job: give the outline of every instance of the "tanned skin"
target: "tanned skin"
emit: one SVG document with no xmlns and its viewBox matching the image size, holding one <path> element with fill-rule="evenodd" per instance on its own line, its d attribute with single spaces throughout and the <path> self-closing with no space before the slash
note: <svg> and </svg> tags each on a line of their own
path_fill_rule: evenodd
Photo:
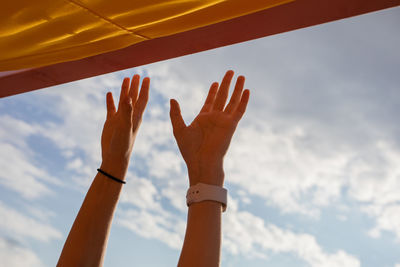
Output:
<svg viewBox="0 0 400 267">
<path fill-rule="evenodd" d="M 170 102 L 170 115 L 174 135 L 180 151 L 187 166 L 190 186 L 200 183 L 223 186 L 224 182 L 223 159 L 228 149 L 231 139 L 240 120 L 245 112 L 249 97 L 249 90 L 243 90 L 245 79 L 242 75 L 238 77 L 233 93 L 228 104 L 226 104 L 230 85 L 233 75 L 233 71 L 227 71 L 220 85 L 213 82 L 201 111 L 189 126 L 185 124 L 182 118 L 178 102 L 172 98 Z M 110 229 L 115 209 L 119 199 L 123 184 L 110 179 L 102 174 L 98 173 L 91 185 L 65 243 L 57 267 L 84 266 L 102 266 L 104 259 Z M 143 113 L 148 101 L 150 78 L 144 78 L 140 87 L 140 75 L 134 75 L 131 82 L 129 78 L 125 78 L 122 84 L 118 108 L 115 107 L 112 94 L 107 92 L 107 116 L 104 126 L 101 139 L 102 149 L 102 160 L 101 169 L 119 179 L 125 180 L 135 139 L 142 120 Z M 202 266 L 206 267 L 219 266 L 221 246 L 221 220 L 222 204 L 211 200 L 197 203 L 193 203 L 189 208 L 185 238 L 178 265 L 180 267 L 191 267 Z"/>
</svg>

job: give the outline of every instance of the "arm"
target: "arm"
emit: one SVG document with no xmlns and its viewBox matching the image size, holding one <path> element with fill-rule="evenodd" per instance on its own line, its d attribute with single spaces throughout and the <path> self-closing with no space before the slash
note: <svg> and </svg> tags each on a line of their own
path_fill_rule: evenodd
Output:
<svg viewBox="0 0 400 267">
<path fill-rule="evenodd" d="M 186 126 L 182 118 L 178 102 L 172 99 L 170 114 L 174 135 L 181 153 L 186 163 L 188 169 L 190 186 L 201 183 L 223 186 L 224 181 L 223 160 L 237 125 L 244 113 L 249 99 L 249 90 L 243 90 L 245 78 L 239 75 L 232 96 L 227 106 L 225 107 L 228 96 L 230 83 L 233 76 L 233 71 L 227 71 L 219 87 L 218 83 L 212 84 L 205 102 L 199 114 L 190 125 Z M 189 208 L 186 234 L 178 265 L 182 267 L 191 266 L 218 266 L 220 259 L 221 237 L 221 204 L 213 201 L 205 201 L 197 203 L 193 203 Z"/>
<path fill-rule="evenodd" d="M 65 243 L 57 265 L 58 267 L 67 266 L 102 266 L 104 258 L 109 233 L 113 216 L 120 194 L 122 187 L 122 183 L 117 182 L 107 177 L 102 174 L 98 173 L 95 177 L 86 196 Z M 140 80 L 140 75 L 135 75 L 132 79 L 132 83 L 129 85 L 129 78 L 124 79 L 121 90 L 118 110 L 117 112 L 111 92 L 107 94 L 107 115 L 102 134 L 102 160 L 101 169 L 107 173 L 124 181 L 127 170 L 135 138 L 141 122 L 142 115 L 148 100 L 149 82 L 149 78 L 143 79 L 139 97 L 138 96 L 138 91 Z"/>
</svg>

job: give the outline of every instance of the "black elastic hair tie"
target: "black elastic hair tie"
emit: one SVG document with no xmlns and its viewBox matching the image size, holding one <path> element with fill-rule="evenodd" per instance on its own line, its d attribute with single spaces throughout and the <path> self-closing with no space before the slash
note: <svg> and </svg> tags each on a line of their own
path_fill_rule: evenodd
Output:
<svg viewBox="0 0 400 267">
<path fill-rule="evenodd" d="M 98 167 L 97 171 L 109 178 L 120 183 L 125 184 L 126 184 L 126 182 L 109 174 L 105 172 L 99 168 Z"/>
</svg>

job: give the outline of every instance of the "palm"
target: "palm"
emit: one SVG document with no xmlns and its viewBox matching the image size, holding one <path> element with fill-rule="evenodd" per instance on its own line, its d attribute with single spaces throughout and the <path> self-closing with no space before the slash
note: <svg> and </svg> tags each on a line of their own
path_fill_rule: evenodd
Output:
<svg viewBox="0 0 400 267">
<path fill-rule="evenodd" d="M 212 112 L 208 113 L 200 113 L 195 119 L 187 128 L 183 130 L 182 136 L 178 142 L 180 148 L 183 156 L 186 161 L 191 161 L 198 158 L 202 155 L 206 157 L 221 157 L 225 154 L 232 136 L 234 129 L 232 126 L 232 122 L 230 118 L 221 112 Z"/>
<path fill-rule="evenodd" d="M 143 79 L 143 81 L 139 97 L 138 96 L 138 92 L 140 79 L 140 75 L 135 75 L 132 79 L 131 85 L 129 85 L 129 79 L 124 79 L 121 89 L 119 105 L 117 110 L 114 104 L 113 98 L 111 93 L 107 93 L 107 118 L 104 125 L 101 139 L 102 151 L 102 155 L 103 161 L 107 156 L 118 159 L 129 159 L 133 145 L 141 120 L 144 110 L 148 100 L 149 80 L 148 78 Z"/>
<path fill-rule="evenodd" d="M 247 89 L 243 94 L 244 77 L 239 77 L 232 95 L 231 99 L 225 109 L 224 108 L 229 89 L 229 85 L 234 72 L 227 72 L 219 88 L 216 82 L 211 87 L 208 95 L 202 109 L 199 114 L 189 126 L 185 125 L 181 116 L 178 103 L 174 100 L 171 101 L 171 119 L 174 130 L 174 134 L 183 157 L 188 164 L 197 161 L 201 161 L 206 159 L 211 160 L 223 158 L 228 148 L 237 124 L 244 113 L 248 101 L 249 93 Z"/>
</svg>

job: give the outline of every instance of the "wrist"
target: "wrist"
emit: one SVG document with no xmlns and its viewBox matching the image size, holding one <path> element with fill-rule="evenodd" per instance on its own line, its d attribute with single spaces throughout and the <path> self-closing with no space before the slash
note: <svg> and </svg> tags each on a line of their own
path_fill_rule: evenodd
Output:
<svg viewBox="0 0 400 267">
<path fill-rule="evenodd" d="M 128 166 L 129 163 L 126 163 L 108 160 L 104 160 L 101 165 L 100 168 L 100 169 L 109 174 L 119 179 L 124 180 L 127 172 Z"/>
<path fill-rule="evenodd" d="M 198 183 L 202 183 L 219 186 L 223 187 L 224 180 L 224 176 L 223 165 L 222 160 L 220 162 L 198 163 L 192 163 L 187 165 L 189 178 L 190 186 L 196 185 Z"/>
</svg>

